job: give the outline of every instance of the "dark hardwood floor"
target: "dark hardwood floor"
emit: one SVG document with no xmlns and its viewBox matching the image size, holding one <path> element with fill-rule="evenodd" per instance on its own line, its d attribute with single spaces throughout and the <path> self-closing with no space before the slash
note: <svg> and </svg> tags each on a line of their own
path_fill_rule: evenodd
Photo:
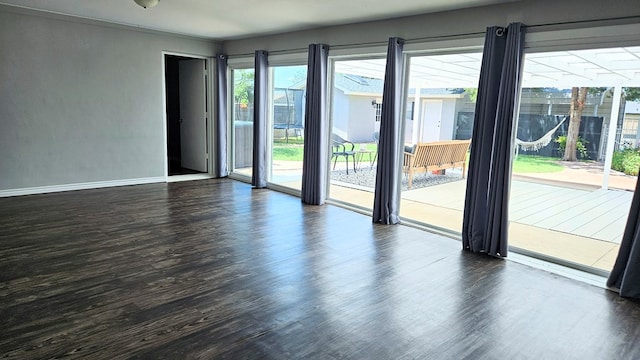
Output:
<svg viewBox="0 0 640 360">
<path fill-rule="evenodd" d="M 253 190 L 246 184 L 225 179 L 123 187 L 0 199 L 0 357 L 15 359 L 136 359 L 291 359 L 640 359 L 640 305 L 608 291 L 515 263 L 462 252 L 459 242 L 405 226 L 373 225 L 370 218 L 335 206 L 304 206 L 298 198 L 268 190 Z"/>
</svg>

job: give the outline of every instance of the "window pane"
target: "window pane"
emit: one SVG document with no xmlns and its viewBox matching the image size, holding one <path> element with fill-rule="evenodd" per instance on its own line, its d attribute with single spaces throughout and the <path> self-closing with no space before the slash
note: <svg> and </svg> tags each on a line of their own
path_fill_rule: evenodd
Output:
<svg viewBox="0 0 640 360">
<path fill-rule="evenodd" d="M 271 96 L 271 110 L 270 114 L 272 126 L 272 139 L 271 182 L 287 187 L 301 190 L 302 167 L 304 140 L 304 119 L 306 88 L 307 65 L 299 66 L 284 66 L 274 67 L 272 72 L 273 76 Z"/>
<path fill-rule="evenodd" d="M 385 59 L 334 61 L 333 84 L 331 96 L 331 111 L 332 127 L 330 143 L 331 147 L 330 156 L 330 185 L 329 194 L 330 198 L 368 209 L 372 208 L 375 185 L 377 152 L 377 144 L 380 122 L 385 65 Z"/>
<path fill-rule="evenodd" d="M 253 126 L 254 77 L 254 69 L 236 69 L 232 71 L 233 87 L 233 108 L 232 112 L 233 120 L 233 172 L 248 176 L 252 176 Z"/>
<path fill-rule="evenodd" d="M 411 57 L 409 65 L 409 86 L 406 102 L 403 171 L 400 215 L 405 218 L 456 233 L 461 233 L 466 183 L 466 170 L 468 166 L 468 149 L 471 136 L 478 80 L 482 54 L 478 53 L 455 54 Z"/>
<path fill-rule="evenodd" d="M 640 78 L 633 80 L 640 71 L 640 48 L 612 48 L 526 54 L 524 64 L 523 85 L 517 130 L 517 144 L 513 165 L 509 214 L 510 220 L 509 237 L 511 246 L 517 247 L 569 262 L 608 271 L 612 268 L 623 232 L 635 183 L 640 157 L 636 148 L 638 109 L 624 105 L 625 98 L 634 99 L 632 88 L 614 87 L 615 83 L 640 84 Z M 638 159 L 626 175 L 624 164 L 632 162 Z M 617 102 L 616 91 L 621 95 L 622 103 Z"/>
</svg>

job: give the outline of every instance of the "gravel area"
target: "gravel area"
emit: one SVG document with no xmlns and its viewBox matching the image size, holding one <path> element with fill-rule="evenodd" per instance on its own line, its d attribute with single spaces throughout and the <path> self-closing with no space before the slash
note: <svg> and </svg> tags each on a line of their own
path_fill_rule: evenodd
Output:
<svg viewBox="0 0 640 360">
<path fill-rule="evenodd" d="M 345 170 L 337 170 L 331 172 L 331 180 L 340 182 L 342 185 L 368 191 L 374 191 L 376 172 L 375 168 L 371 169 L 365 167 L 354 172 L 351 168 L 348 175 Z M 427 173 L 414 174 L 412 190 L 459 180 L 461 179 L 461 171 L 458 169 L 450 169 L 443 175 L 439 175 Z M 407 190 L 407 178 L 403 173 L 401 187 L 403 191 Z"/>
</svg>

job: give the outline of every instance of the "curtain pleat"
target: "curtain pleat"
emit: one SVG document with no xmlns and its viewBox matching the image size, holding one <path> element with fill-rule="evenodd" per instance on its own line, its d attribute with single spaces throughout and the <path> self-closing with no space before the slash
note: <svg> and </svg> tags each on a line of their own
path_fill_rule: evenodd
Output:
<svg viewBox="0 0 640 360">
<path fill-rule="evenodd" d="M 268 52 L 261 50 L 255 51 L 254 106 L 253 143 L 252 186 L 256 188 L 265 188 L 267 184 L 266 162 L 267 148 L 267 113 L 268 99 L 267 95 L 268 65 Z"/>
<path fill-rule="evenodd" d="M 303 165 L 301 198 L 304 203 L 315 205 L 320 205 L 324 203 L 326 197 L 327 179 L 328 138 L 327 131 L 328 125 L 326 117 L 327 70 L 329 46 L 322 44 L 310 44 L 308 54 L 308 64 L 306 94 Z"/>
<path fill-rule="evenodd" d="M 400 186 L 400 172 L 402 164 L 401 139 L 401 130 L 402 122 L 401 111 L 402 107 L 403 53 L 404 40 L 399 38 L 390 38 L 388 44 L 380 126 L 380 135 L 378 147 L 378 161 L 376 177 L 373 212 L 372 218 L 374 223 L 391 224 L 399 224 Z"/>
<path fill-rule="evenodd" d="M 228 107 L 227 78 L 227 55 L 219 54 L 216 58 L 216 136 L 215 145 L 216 143 L 215 162 L 216 176 L 220 177 L 224 177 L 228 176 L 227 149 L 227 111 Z"/>
<path fill-rule="evenodd" d="M 474 121 L 462 230 L 463 248 L 475 252 L 480 252 L 503 257 L 507 256 L 508 205 L 510 184 L 511 162 L 514 134 L 514 122 L 520 84 L 524 43 L 524 26 L 520 23 L 512 23 L 506 29 L 499 27 L 488 27 L 486 35 Z"/>
<path fill-rule="evenodd" d="M 607 282 L 607 286 L 618 290 L 621 296 L 631 298 L 640 299 L 640 181 L 637 180 L 635 189 L 627 221 L 616 260 Z"/>
</svg>

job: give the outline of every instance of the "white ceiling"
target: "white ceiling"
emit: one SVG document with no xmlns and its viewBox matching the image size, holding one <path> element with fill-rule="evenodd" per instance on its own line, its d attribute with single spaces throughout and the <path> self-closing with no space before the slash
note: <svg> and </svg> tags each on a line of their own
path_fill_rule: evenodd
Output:
<svg viewBox="0 0 640 360">
<path fill-rule="evenodd" d="M 15 6 L 133 26 L 142 28 L 220 40 L 224 39 L 255 36 L 259 34 L 285 32 L 325 26 L 381 19 L 502 3 L 514 2 L 518 0 L 403 0 L 399 1 L 379 0 L 246 0 L 223 1 L 203 0 L 163 0 L 154 8 L 144 9 L 135 4 L 133 0 L 0 0 L 0 4 Z"/>
</svg>

